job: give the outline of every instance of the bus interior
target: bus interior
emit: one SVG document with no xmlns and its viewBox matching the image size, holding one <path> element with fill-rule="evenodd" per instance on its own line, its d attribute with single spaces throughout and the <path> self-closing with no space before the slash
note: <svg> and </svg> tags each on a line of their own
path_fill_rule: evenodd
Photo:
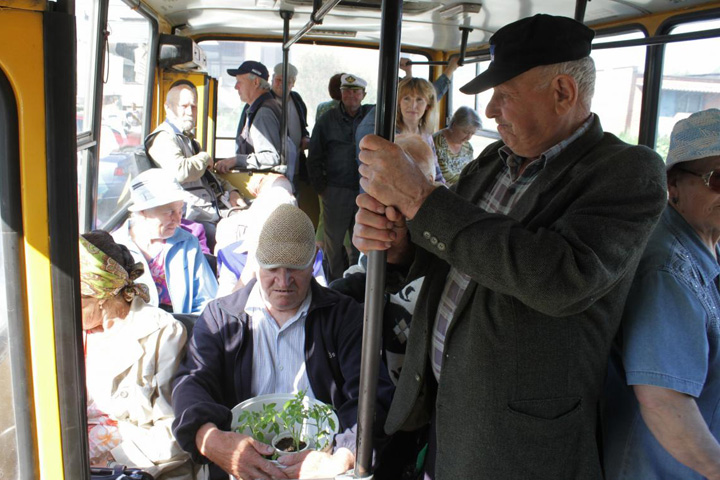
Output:
<svg viewBox="0 0 720 480">
<path fill-rule="evenodd" d="M 490 65 L 489 37 L 505 24 L 540 13 L 573 17 L 595 30 L 592 55 L 598 72 L 592 109 L 599 116 L 605 129 L 629 143 L 649 146 L 665 158 L 673 124 L 695 112 L 720 105 L 720 2 L 716 0 L 402 0 L 4 0 L 0 6 L 0 110 L 3 120 L 0 162 L 3 238 L 0 248 L 0 311 L 8 312 L 0 317 L 0 377 L 5 385 L 0 420 L 0 478 L 59 480 L 91 479 L 87 451 L 77 243 L 79 234 L 95 229 L 114 230 L 127 219 L 132 179 L 148 167 L 143 140 L 164 118 L 163 104 L 167 90 L 178 81 L 192 82 L 198 93 L 197 141 L 215 159 L 234 155 L 236 131 L 243 105 L 226 70 L 253 59 L 270 68 L 287 60 L 300 71 L 293 89 L 301 93 L 308 107 L 308 130 L 312 132 L 317 104 L 328 100 L 327 81 L 335 73 L 350 72 L 368 81 L 366 104 L 396 102 L 387 91 L 387 78 L 398 79 L 398 56 L 412 60 L 413 75 L 435 81 L 453 55 L 461 58 L 447 94 L 439 104 L 441 128 L 460 105 L 478 111 L 483 124 L 471 141 L 476 153 L 500 138 L 495 123 L 483 115 L 492 92 L 466 96 L 459 89 Z M 264 172 L 238 171 L 222 175 L 249 197 L 247 181 Z M 317 225 L 318 201 L 309 189 L 300 204 Z M 387 17 L 389 8 L 400 16 L 393 26 Z"/>
</svg>

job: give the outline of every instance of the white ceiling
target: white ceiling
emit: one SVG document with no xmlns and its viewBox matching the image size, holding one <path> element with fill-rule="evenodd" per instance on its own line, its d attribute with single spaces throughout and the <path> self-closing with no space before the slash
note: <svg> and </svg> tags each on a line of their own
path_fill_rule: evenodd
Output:
<svg viewBox="0 0 720 480">
<path fill-rule="evenodd" d="M 426 47 L 447 51 L 458 50 L 461 40 L 460 26 L 474 28 L 469 37 L 469 47 L 486 44 L 490 36 L 500 27 L 517 19 L 541 13 L 573 17 L 575 13 L 575 0 L 471 0 L 465 3 L 481 4 L 477 13 L 461 13 L 449 16 L 442 14 L 443 10 L 459 4 L 456 0 L 405 0 L 402 29 L 402 42 L 404 46 Z M 148 4 L 163 16 L 176 29 L 175 33 L 195 37 L 202 35 L 223 34 L 259 35 L 266 37 L 282 37 L 283 22 L 279 14 L 280 9 L 294 11 L 290 26 L 291 37 L 308 22 L 312 11 L 312 0 L 145 0 Z M 716 0 L 593 0 L 588 2 L 585 15 L 585 23 L 591 26 L 616 21 L 627 21 L 642 14 L 659 13 L 709 4 L 720 5 Z M 339 5 L 327 15 L 319 29 L 353 33 L 352 37 L 327 37 L 351 41 L 379 43 L 380 9 L 350 8 Z M 366 0 L 368 4 L 379 4 L 379 0 Z M 423 13 L 413 13 L 419 10 L 429 10 Z M 358 3 L 351 0 L 347 4 Z"/>
</svg>

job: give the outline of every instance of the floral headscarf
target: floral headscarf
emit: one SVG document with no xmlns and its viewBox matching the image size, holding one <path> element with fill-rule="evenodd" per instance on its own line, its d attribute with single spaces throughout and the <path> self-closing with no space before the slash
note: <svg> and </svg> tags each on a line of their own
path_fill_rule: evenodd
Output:
<svg viewBox="0 0 720 480">
<path fill-rule="evenodd" d="M 148 286 L 141 284 L 137 284 L 133 281 L 141 276 L 144 270 L 141 263 L 134 264 L 129 273 L 116 261 L 97 247 L 81 236 L 80 241 L 80 262 L 81 294 L 100 299 L 111 298 L 121 293 L 128 303 L 136 296 L 140 297 L 146 302 L 150 301 Z"/>
</svg>

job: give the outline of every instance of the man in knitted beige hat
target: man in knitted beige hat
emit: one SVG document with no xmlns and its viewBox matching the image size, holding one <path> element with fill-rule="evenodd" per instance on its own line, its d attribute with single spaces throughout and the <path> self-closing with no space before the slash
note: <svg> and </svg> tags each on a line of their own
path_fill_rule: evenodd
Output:
<svg viewBox="0 0 720 480">
<path fill-rule="evenodd" d="M 180 445 L 199 463 L 210 463 L 210 479 L 227 479 L 228 473 L 240 479 L 332 477 L 354 467 L 360 369 L 362 326 L 362 306 L 349 297 L 320 286 L 312 276 L 316 247 L 312 222 L 304 212 L 292 205 L 280 205 L 268 218 L 261 231 L 254 257 L 257 263 L 257 280 L 252 280 L 242 289 L 210 303 L 194 327 L 192 341 L 174 382 L 173 405 L 176 416 L 173 431 Z M 232 407 L 247 399 L 263 394 L 296 392 L 303 389 L 309 396 L 333 406 L 339 418 L 339 433 L 334 436 L 332 452 L 307 451 L 280 458 L 282 469 L 262 456 L 274 453 L 272 447 L 248 436 L 230 431 Z M 380 432 L 390 403 L 393 387 L 384 367 L 380 373 L 377 394 L 376 432 Z"/>
</svg>

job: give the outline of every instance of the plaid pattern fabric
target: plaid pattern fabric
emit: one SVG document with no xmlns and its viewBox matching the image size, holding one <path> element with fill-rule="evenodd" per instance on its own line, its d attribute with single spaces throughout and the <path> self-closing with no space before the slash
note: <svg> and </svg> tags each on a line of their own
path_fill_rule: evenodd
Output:
<svg viewBox="0 0 720 480">
<path fill-rule="evenodd" d="M 558 156 L 564 149 L 588 130 L 592 122 L 591 115 L 574 134 L 552 147 L 538 157 L 530 161 L 524 170 L 520 172 L 521 165 L 528 159 L 516 155 L 506 146 L 499 148 L 499 154 L 505 165 L 500 171 L 492 188 L 487 191 L 481 199 L 478 206 L 489 213 L 508 214 L 537 177 L 549 161 Z M 470 280 L 470 276 L 459 271 L 455 267 L 451 267 L 440 301 L 433 328 L 430 356 L 431 364 L 435 377 L 439 382 L 446 334 L 458 304 Z"/>
</svg>

